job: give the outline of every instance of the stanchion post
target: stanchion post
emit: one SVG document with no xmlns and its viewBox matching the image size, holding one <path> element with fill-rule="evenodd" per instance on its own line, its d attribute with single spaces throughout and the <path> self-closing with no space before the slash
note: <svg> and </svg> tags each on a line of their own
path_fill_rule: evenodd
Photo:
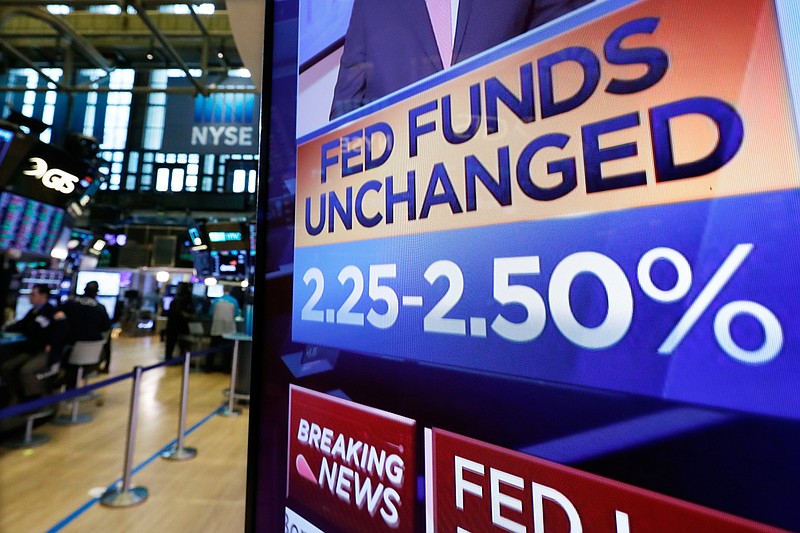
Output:
<svg viewBox="0 0 800 533">
<path fill-rule="evenodd" d="M 141 365 L 133 368 L 133 379 L 125 453 L 122 483 L 121 487 L 113 488 L 105 492 L 100 500 L 101 504 L 110 507 L 128 507 L 144 502 L 148 496 L 148 490 L 143 487 L 131 487 L 131 479 L 134 456 L 135 436 L 138 414 L 138 401 L 142 370 Z"/>
<path fill-rule="evenodd" d="M 228 402 L 226 407 L 218 411 L 219 416 L 233 417 L 241 415 L 241 410 L 234 408 L 234 400 L 239 350 L 239 340 L 237 337 L 234 341 L 234 348 L 232 360 L 231 375 L 230 385 L 228 397 Z"/>
<path fill-rule="evenodd" d="M 196 448 L 184 447 L 186 419 L 186 413 L 188 405 L 188 390 L 191 362 L 191 352 L 186 351 L 185 355 L 180 407 L 177 442 L 176 446 L 162 454 L 163 459 L 176 461 L 192 459 L 198 454 Z"/>
</svg>

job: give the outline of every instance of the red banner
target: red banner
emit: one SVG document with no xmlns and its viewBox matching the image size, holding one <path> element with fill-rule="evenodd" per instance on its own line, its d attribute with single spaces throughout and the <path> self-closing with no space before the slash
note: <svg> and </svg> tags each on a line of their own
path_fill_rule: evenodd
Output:
<svg viewBox="0 0 800 533">
<path fill-rule="evenodd" d="M 415 469 L 415 424 L 413 420 L 292 385 L 290 392 L 290 422 L 287 496 L 292 501 L 300 505 L 291 507 L 312 520 L 311 514 L 348 532 L 378 533 L 382 532 L 411 533 L 414 527 Z"/>
<path fill-rule="evenodd" d="M 434 429 L 429 451 L 433 476 L 432 493 L 428 495 L 429 512 L 433 512 L 433 531 L 440 533 L 486 533 L 496 531 L 519 533 L 578 533 L 582 532 L 615 533 L 708 533 L 776 532 L 780 530 L 574 469 L 447 432 Z"/>
</svg>

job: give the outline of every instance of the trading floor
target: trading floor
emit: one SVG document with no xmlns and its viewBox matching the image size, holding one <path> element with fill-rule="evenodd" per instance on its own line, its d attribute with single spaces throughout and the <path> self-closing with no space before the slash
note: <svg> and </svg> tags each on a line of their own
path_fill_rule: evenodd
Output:
<svg viewBox="0 0 800 533">
<path fill-rule="evenodd" d="M 218 533 L 242 531 L 244 526 L 248 413 L 246 408 L 239 417 L 220 417 L 214 413 L 227 399 L 222 395 L 231 380 L 228 374 L 194 372 L 190 373 L 185 445 L 198 449 L 197 457 L 186 461 L 166 461 L 159 454 L 177 438 L 179 405 L 183 368 L 179 365 L 156 368 L 144 374 L 141 387 L 132 486 L 147 487 L 150 497 L 140 505 L 124 508 L 109 508 L 99 504 L 98 495 L 122 477 L 132 380 L 124 380 L 99 390 L 101 399 L 81 402 L 81 411 L 93 414 L 95 419 L 85 424 L 61 427 L 48 422 L 36 428 L 36 432 L 50 435 L 51 441 L 37 448 L 15 450 L 0 447 L 0 487 L 6 487 L 0 493 L 0 533 L 44 531 L 87 532 L 115 531 L 194 532 L 206 531 Z M 156 363 L 164 348 L 156 336 L 141 337 L 118 337 L 113 340 L 110 376 L 126 373 L 136 365 L 146 366 Z M 100 376 L 92 382 L 110 377 Z"/>
</svg>

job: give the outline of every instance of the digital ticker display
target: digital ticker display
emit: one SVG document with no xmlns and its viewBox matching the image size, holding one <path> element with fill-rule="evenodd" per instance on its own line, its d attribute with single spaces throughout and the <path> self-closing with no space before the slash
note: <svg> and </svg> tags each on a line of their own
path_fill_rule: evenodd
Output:
<svg viewBox="0 0 800 533">
<path fill-rule="evenodd" d="M 41 255 L 48 255 L 55 244 L 64 221 L 65 213 L 63 209 L 52 206 L 11 193 L 5 192 L 0 195 L 0 250 L 14 249 Z"/>
<path fill-rule="evenodd" d="M 263 526 L 276 516 L 309 531 L 356 531 L 357 516 L 376 531 L 385 526 L 416 531 L 742 531 L 799 530 L 793 497 L 800 461 L 791 450 L 800 445 L 800 306 L 798 227 L 800 208 L 800 29 L 792 2 L 782 0 L 712 1 L 621 0 L 565 1 L 550 20 L 528 2 L 508 2 L 500 14 L 486 3 L 460 1 L 452 17 L 452 48 L 442 47 L 433 13 L 406 3 L 355 1 L 341 53 L 332 54 L 327 76 L 298 70 L 296 85 L 273 71 L 274 97 L 286 102 L 282 87 L 297 87 L 296 167 L 269 171 L 296 181 L 291 301 L 272 302 L 264 330 L 270 339 L 291 339 L 264 350 L 289 370 L 288 382 L 390 414 L 378 428 L 358 433 L 359 442 L 397 443 L 397 435 L 383 436 L 395 416 L 417 422 L 417 496 L 382 500 L 392 481 L 347 450 L 352 423 L 316 399 L 314 422 L 289 399 L 288 421 L 260 420 L 283 432 L 285 443 L 270 442 L 288 461 L 277 470 L 292 490 L 267 493 L 253 519 Z M 302 351 L 315 345 L 338 350 L 320 371 L 303 364 Z M 302 1 L 297 13 L 276 11 L 276 23 L 297 17 L 298 40 L 306 39 Z M 341 499 L 322 509 L 310 504 L 307 495 L 316 490 Z M 273 112 L 273 133 L 288 122 L 282 109 Z M 267 385 L 284 384 L 273 370 L 260 376 Z M 277 137 L 269 143 L 277 154 L 287 141 Z M 267 228 L 266 242 L 282 228 Z"/>
<path fill-rule="evenodd" d="M 248 254 L 247 250 L 213 250 L 210 254 L 210 258 L 212 265 L 212 274 L 219 279 L 234 280 L 241 280 L 247 277 Z"/>
</svg>

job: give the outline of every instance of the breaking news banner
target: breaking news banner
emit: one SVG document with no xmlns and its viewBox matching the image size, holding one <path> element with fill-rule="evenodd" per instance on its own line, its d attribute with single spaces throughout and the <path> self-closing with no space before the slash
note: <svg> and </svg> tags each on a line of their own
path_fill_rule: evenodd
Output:
<svg viewBox="0 0 800 533">
<path fill-rule="evenodd" d="M 407 533 L 414 531 L 414 510 L 416 490 L 416 424 L 413 420 L 293 385 L 290 389 L 290 418 L 287 495 L 291 508 L 286 510 L 287 525 L 299 523 L 297 515 L 310 522 L 320 519 L 344 531 L 370 533 L 388 532 Z"/>
<path fill-rule="evenodd" d="M 426 456 L 430 457 L 426 474 L 427 532 L 484 533 L 498 531 L 517 533 L 573 532 L 588 531 L 599 533 L 707 533 L 713 531 L 731 533 L 776 533 L 784 531 L 666 496 L 441 430 L 426 430 Z"/>
<path fill-rule="evenodd" d="M 608 0 L 522 36 L 393 95 L 298 140 L 292 339 L 355 351 L 794 418 L 800 417 L 800 395 L 794 394 L 800 370 L 799 350 L 800 254 L 786 252 L 800 230 L 798 145 L 782 43 L 774 1 Z"/>
</svg>

